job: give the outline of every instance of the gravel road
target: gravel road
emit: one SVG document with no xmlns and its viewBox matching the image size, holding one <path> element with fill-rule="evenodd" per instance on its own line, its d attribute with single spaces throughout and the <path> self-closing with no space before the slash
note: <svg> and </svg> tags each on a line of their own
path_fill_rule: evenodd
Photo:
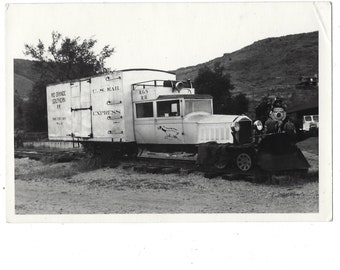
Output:
<svg viewBox="0 0 340 270">
<path fill-rule="evenodd" d="M 137 173 L 130 169 L 114 168 L 103 168 L 86 172 L 79 170 L 76 163 L 44 163 L 26 158 L 15 159 L 15 214 L 102 214 L 125 213 L 303 213 L 318 212 L 318 179 L 294 179 L 276 184 L 263 184 L 247 182 L 242 180 L 227 181 L 219 177 L 211 179 L 204 178 L 202 173 L 196 172 L 185 175 L 171 174 L 164 175 L 160 174 Z M 315 154 L 308 153 L 309 158 L 318 159 Z"/>
</svg>

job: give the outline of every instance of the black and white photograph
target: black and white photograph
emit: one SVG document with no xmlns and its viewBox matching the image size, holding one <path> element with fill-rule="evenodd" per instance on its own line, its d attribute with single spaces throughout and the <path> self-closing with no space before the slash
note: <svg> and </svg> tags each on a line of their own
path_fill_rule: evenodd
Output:
<svg viewBox="0 0 340 270">
<path fill-rule="evenodd" d="M 177 221 L 234 220 L 285 221 L 318 220 L 329 221 L 332 217 L 331 129 L 331 5 L 326 2 L 265 2 L 261 3 L 128 3 L 8 4 L 6 11 L 6 77 L 7 111 L 11 114 L 7 142 L 11 160 L 6 164 L 14 173 L 7 180 L 7 218 L 11 221 L 62 221 L 87 220 L 100 215 L 99 219 L 117 221 Z"/>
</svg>

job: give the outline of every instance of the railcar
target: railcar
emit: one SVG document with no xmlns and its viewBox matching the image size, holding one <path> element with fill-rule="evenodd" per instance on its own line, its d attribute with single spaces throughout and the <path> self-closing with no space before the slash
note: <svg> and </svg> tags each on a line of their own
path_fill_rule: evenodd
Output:
<svg viewBox="0 0 340 270">
<path fill-rule="evenodd" d="M 48 129 L 49 140 L 76 140 L 82 143 L 85 149 L 92 154 L 100 154 L 104 158 L 125 154 L 130 155 L 149 152 L 156 153 L 176 153 L 175 157 L 182 158 L 190 156 L 197 160 L 198 164 L 206 163 L 207 159 L 220 169 L 232 164 L 242 171 L 249 171 L 256 161 L 256 148 L 254 144 L 254 126 L 252 120 L 244 115 L 216 115 L 213 111 L 213 98 L 208 95 L 195 94 L 195 90 L 190 81 L 177 81 L 174 73 L 151 69 L 128 69 L 46 86 L 47 87 Z M 263 126 L 257 122 L 256 127 L 260 130 Z"/>
</svg>

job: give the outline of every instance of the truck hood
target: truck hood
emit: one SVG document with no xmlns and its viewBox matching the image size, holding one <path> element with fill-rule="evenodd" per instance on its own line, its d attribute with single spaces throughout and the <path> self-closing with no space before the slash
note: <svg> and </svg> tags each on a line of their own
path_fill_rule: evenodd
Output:
<svg viewBox="0 0 340 270">
<path fill-rule="evenodd" d="M 197 112 L 186 115 L 184 118 L 184 122 L 193 122 L 201 124 L 220 123 L 231 123 L 237 120 L 244 119 L 244 118 L 251 121 L 247 116 L 243 115 L 212 115 L 207 113 L 199 112 L 195 113 Z"/>
</svg>

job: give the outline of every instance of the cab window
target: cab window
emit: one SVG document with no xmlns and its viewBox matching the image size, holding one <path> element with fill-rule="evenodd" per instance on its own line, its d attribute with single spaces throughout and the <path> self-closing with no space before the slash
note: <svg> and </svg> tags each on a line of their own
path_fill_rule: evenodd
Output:
<svg viewBox="0 0 340 270">
<path fill-rule="evenodd" d="M 305 116 L 305 121 L 309 121 L 307 122 L 311 121 L 312 121 L 312 120 L 311 116 Z"/>
<path fill-rule="evenodd" d="M 157 117 L 171 117 L 180 116 L 180 109 L 179 100 L 173 100 L 169 101 L 158 101 L 157 104 Z"/>
<path fill-rule="evenodd" d="M 211 99 L 206 99 L 204 100 L 185 100 L 185 115 L 186 115 L 193 112 L 206 112 L 212 114 L 212 108 Z"/>
<path fill-rule="evenodd" d="M 146 103 L 137 103 L 136 106 L 136 117 L 139 118 L 144 118 L 153 117 L 153 104 L 152 102 L 148 102 Z"/>
</svg>

